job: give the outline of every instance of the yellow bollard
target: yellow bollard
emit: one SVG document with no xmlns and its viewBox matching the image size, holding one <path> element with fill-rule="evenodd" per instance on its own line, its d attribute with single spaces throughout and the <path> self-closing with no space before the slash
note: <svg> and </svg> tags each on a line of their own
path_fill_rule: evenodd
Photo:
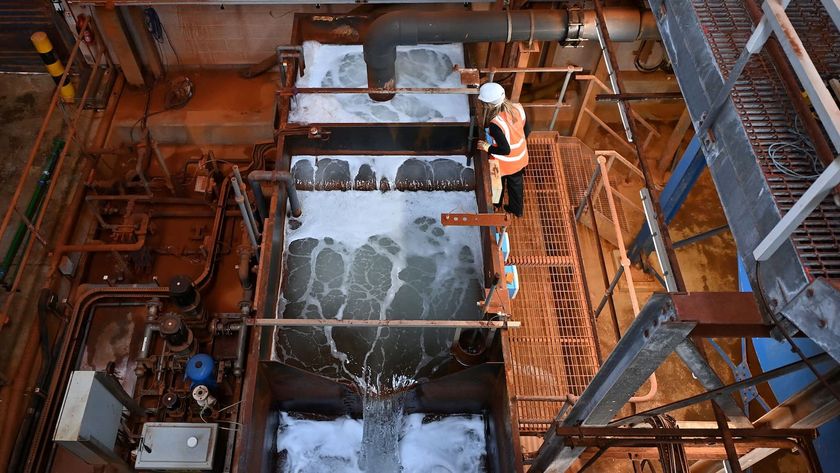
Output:
<svg viewBox="0 0 840 473">
<path fill-rule="evenodd" d="M 75 98 L 75 89 L 70 80 L 69 73 L 62 85 L 58 83 L 64 73 L 65 69 L 62 63 L 55 53 L 52 45 L 46 33 L 42 32 L 35 32 L 30 38 L 45 65 L 48 72 L 56 83 L 60 88 L 60 96 L 64 102 L 72 103 Z"/>
</svg>

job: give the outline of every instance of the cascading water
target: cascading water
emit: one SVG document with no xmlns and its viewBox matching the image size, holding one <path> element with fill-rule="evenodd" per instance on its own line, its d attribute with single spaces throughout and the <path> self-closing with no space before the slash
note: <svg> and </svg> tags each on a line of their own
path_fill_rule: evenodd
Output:
<svg viewBox="0 0 840 473">
<path fill-rule="evenodd" d="M 305 211 L 302 218 L 290 221 L 287 232 L 286 282 L 278 315 L 287 318 L 474 320 L 482 316 L 476 305 L 482 294 L 478 229 L 471 227 L 444 227 L 438 222 L 441 212 L 476 212 L 475 193 L 466 190 L 446 192 L 418 191 L 319 191 L 299 192 Z M 400 453 L 405 430 L 401 391 L 429 376 L 450 359 L 449 349 L 453 335 L 452 329 L 337 328 L 297 328 L 277 330 L 274 355 L 281 361 L 337 380 L 354 382 L 363 395 L 363 424 L 358 455 L 353 457 L 349 471 L 384 472 L 410 471 Z M 473 179 L 464 157 L 433 158 L 381 157 L 334 157 L 293 157 L 293 170 L 301 188 L 320 189 L 354 189 L 364 185 L 358 175 L 369 171 L 393 184 L 395 189 L 471 188 Z M 290 470 L 285 471 L 328 471 L 319 469 Z M 431 471 L 470 471 L 441 469 Z"/>
<path fill-rule="evenodd" d="M 388 395 L 365 394 L 363 402 L 363 432 L 359 463 L 362 470 L 366 472 L 400 472 L 399 443 L 403 417 L 403 393 L 396 393 Z"/>
<path fill-rule="evenodd" d="M 300 198 L 306 211 L 302 217 L 289 222 L 286 239 L 285 283 L 277 316 L 287 318 L 312 318 L 368 320 L 375 319 L 474 320 L 482 316 L 475 303 L 482 297 L 479 230 L 473 227 L 443 227 L 438 221 L 440 213 L 453 211 L 476 212 L 476 202 L 473 192 L 388 191 L 300 191 Z M 355 383 L 363 391 L 395 389 L 390 380 L 400 377 L 419 381 L 430 376 L 450 358 L 449 350 L 453 335 L 452 329 L 415 329 L 339 327 L 325 328 L 300 327 L 277 330 L 275 355 L 280 361 L 333 379 Z M 325 158 L 295 157 L 293 170 L 298 177 L 299 164 L 315 165 L 311 173 L 315 177 L 314 188 L 351 186 L 363 166 L 373 164 L 375 173 L 393 183 L 408 182 L 452 182 L 463 178 L 465 158 L 430 158 L 423 160 L 396 157 L 376 158 L 331 157 Z M 417 176 L 418 169 L 426 169 L 427 174 Z M 419 161 L 427 166 L 414 166 Z"/>
<path fill-rule="evenodd" d="M 464 164 L 465 157 L 395 157 L 300 156 L 293 158 L 292 170 L 305 212 L 302 218 L 288 221 L 286 240 L 285 282 L 278 307 L 278 318 L 474 320 L 482 316 L 475 303 L 482 298 L 478 229 L 467 227 L 443 227 L 438 220 L 442 212 L 476 212 L 474 171 Z M 428 377 L 449 360 L 453 330 L 337 327 L 313 328 L 300 327 L 277 330 L 274 357 L 287 364 L 358 386 L 363 398 L 363 421 L 342 418 L 332 421 L 302 420 L 282 412 L 277 444 L 284 472 L 383 473 L 482 472 L 484 463 L 484 421 L 479 415 L 429 418 L 419 414 L 403 415 L 403 390 Z M 295 97 L 290 115 L 291 122 L 390 122 L 469 121 L 467 96 L 398 95 L 388 103 L 373 102 L 366 94 L 306 95 Z M 464 62 L 461 44 L 398 48 L 397 87 L 460 87 L 460 78 L 454 66 Z M 365 87 L 367 77 L 360 46 L 334 46 L 308 42 L 303 45 L 307 71 L 297 82 L 298 87 Z"/>
<path fill-rule="evenodd" d="M 281 412 L 276 446 L 280 456 L 280 473 L 484 473 L 486 464 L 485 421 L 480 415 L 433 416 L 420 414 L 399 415 L 402 420 L 398 424 L 399 441 L 398 445 L 399 465 L 396 469 L 364 469 L 362 459 L 363 421 L 346 417 L 330 420 L 315 420 L 302 418 L 297 415 Z"/>
</svg>

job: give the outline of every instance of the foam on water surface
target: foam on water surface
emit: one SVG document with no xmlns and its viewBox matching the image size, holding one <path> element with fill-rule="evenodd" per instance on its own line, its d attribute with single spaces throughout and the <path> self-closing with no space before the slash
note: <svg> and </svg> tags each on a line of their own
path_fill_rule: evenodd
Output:
<svg viewBox="0 0 840 473">
<path fill-rule="evenodd" d="M 484 421 L 482 416 L 468 415 L 439 417 L 420 414 L 402 415 L 398 446 L 399 454 L 398 459 L 402 473 L 479 473 L 484 472 L 486 450 Z M 281 411 L 277 439 L 277 450 L 281 454 L 282 473 L 359 473 L 364 472 L 360 457 L 364 426 L 362 420 L 343 417 L 330 421 L 321 421 L 302 419 Z"/>
<path fill-rule="evenodd" d="M 463 156 L 372 156 L 368 155 L 338 156 L 331 155 L 319 156 L 301 155 L 293 157 L 292 172 L 299 187 L 316 181 L 320 186 L 326 181 L 335 181 L 339 188 L 349 188 L 358 180 L 371 179 L 377 187 L 380 179 L 386 179 L 391 186 L 398 185 L 407 181 L 426 181 L 436 184 L 440 188 L 462 186 L 470 183 L 473 187 L 475 182 L 474 169 L 466 164 L 467 158 Z"/>
<path fill-rule="evenodd" d="M 302 218 L 288 221 L 286 237 L 285 281 L 277 316 L 287 318 L 473 320 L 482 317 L 475 303 L 482 297 L 481 261 L 479 231 L 473 227 L 443 227 L 439 222 L 440 214 L 446 212 L 475 212 L 477 208 L 474 192 L 301 191 L 300 196 L 304 212 Z M 385 390 L 411 384 L 404 380 L 422 380 L 450 359 L 449 348 L 453 334 L 451 329 L 414 329 L 337 327 L 329 328 L 283 328 L 276 332 L 275 358 L 286 363 L 333 379 L 350 381 L 369 391 L 381 387 Z"/>
<path fill-rule="evenodd" d="M 392 100 L 385 102 L 375 102 L 365 94 L 299 94 L 293 99 L 289 119 L 292 123 L 352 123 L 465 122 L 469 121 L 469 107 L 466 95 L 442 94 L 398 94 Z M 452 88 L 461 87 L 460 74 L 454 69 L 455 65 L 464 65 L 463 45 L 458 44 L 402 46 L 397 48 L 396 71 L 396 86 L 402 88 L 420 88 L 429 87 Z M 334 45 L 322 44 L 315 41 L 306 41 L 303 45 L 306 68 L 304 75 L 297 80 L 296 87 L 367 88 L 367 73 L 361 45 Z"/>
</svg>

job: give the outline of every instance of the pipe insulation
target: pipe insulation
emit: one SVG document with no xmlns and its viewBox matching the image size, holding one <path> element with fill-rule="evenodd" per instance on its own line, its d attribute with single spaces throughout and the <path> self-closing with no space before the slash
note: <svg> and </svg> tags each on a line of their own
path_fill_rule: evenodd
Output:
<svg viewBox="0 0 840 473">
<path fill-rule="evenodd" d="M 369 89 L 395 89 L 395 66 L 397 46 L 424 44 L 530 41 L 564 41 L 568 39 L 598 39 L 595 15 L 588 12 L 576 12 L 574 21 L 570 23 L 570 13 L 565 10 L 517 10 L 513 11 L 435 11 L 431 12 L 397 11 L 384 14 L 371 23 L 364 44 L 364 57 L 367 67 Z M 606 20 L 612 41 L 623 42 L 659 38 L 651 12 L 622 7 L 607 9 Z M 370 93 L 372 100 L 383 101 L 391 100 L 394 93 Z"/>
</svg>

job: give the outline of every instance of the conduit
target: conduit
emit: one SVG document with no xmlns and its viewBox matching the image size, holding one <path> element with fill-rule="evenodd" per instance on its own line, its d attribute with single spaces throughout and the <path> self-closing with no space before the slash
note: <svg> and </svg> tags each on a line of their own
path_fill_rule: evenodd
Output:
<svg viewBox="0 0 840 473">
<path fill-rule="evenodd" d="M 364 57 L 367 65 L 368 87 L 378 89 L 395 89 L 396 46 L 424 44 L 531 41 L 563 41 L 567 39 L 597 39 L 597 30 L 594 12 L 577 12 L 570 32 L 570 12 L 565 10 L 473 11 L 447 11 L 421 12 L 405 10 L 388 13 L 374 20 L 370 26 L 364 44 Z M 607 8 L 606 20 L 612 41 L 625 42 L 643 39 L 655 39 L 659 37 L 651 12 L 630 8 Z M 370 98 L 379 101 L 389 101 L 395 94 L 371 93 Z"/>
</svg>

